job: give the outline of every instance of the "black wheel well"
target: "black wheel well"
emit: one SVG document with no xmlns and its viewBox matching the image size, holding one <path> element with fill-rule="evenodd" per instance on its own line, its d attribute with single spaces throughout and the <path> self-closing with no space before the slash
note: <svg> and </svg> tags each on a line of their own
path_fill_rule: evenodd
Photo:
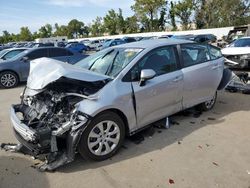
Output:
<svg viewBox="0 0 250 188">
<path fill-rule="evenodd" d="M 113 109 L 108 109 L 101 112 L 97 114 L 97 115 L 108 112 L 110 111 L 116 113 L 123 121 L 125 126 L 125 130 L 127 137 L 129 134 L 129 127 L 127 118 L 123 112 L 118 109 L 112 108 Z"/>
<path fill-rule="evenodd" d="M 10 72 L 14 73 L 17 77 L 18 79 L 18 83 L 20 80 L 20 78 L 18 74 L 16 74 L 18 73 L 12 70 L 6 69 L 7 70 L 0 71 L 0 74 L 4 72 Z"/>
</svg>

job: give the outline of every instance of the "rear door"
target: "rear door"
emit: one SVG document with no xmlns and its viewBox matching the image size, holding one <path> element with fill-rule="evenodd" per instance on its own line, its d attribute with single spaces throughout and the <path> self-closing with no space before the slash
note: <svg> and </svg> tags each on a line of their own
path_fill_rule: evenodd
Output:
<svg viewBox="0 0 250 188">
<path fill-rule="evenodd" d="M 134 92 L 136 107 L 137 122 L 138 128 L 142 127 L 153 122 L 176 112 L 182 109 L 181 103 L 182 99 L 183 77 L 181 70 L 179 70 L 178 59 L 175 46 L 167 46 L 156 49 L 152 51 L 142 58 L 132 70 L 131 72 L 131 76 L 133 79 L 132 85 Z M 146 85 L 142 86 L 139 85 L 139 76 L 142 69 L 151 69 L 155 71 L 156 75 L 153 79 L 146 81 Z"/>
<path fill-rule="evenodd" d="M 219 62 L 221 60 L 211 60 L 208 46 L 200 44 L 194 43 L 184 44 L 180 46 L 181 55 L 182 59 L 181 61 L 183 66 L 182 70 L 184 77 L 183 105 L 184 108 L 187 108 L 203 102 L 212 98 L 216 91 L 221 79 L 222 73 L 223 68 Z"/>
</svg>

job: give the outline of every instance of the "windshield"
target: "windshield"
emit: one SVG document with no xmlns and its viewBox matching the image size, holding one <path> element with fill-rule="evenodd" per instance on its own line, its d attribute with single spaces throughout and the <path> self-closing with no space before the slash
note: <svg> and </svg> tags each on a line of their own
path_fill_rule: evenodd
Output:
<svg viewBox="0 0 250 188">
<path fill-rule="evenodd" d="M 243 38 L 245 39 L 241 39 L 235 40 L 232 44 L 231 42 L 230 46 L 235 47 L 250 47 L 250 38 Z"/>
<path fill-rule="evenodd" d="M 13 60 L 17 60 L 22 57 L 26 56 L 28 52 L 28 50 L 24 50 L 24 51 L 9 59 Z"/>
<path fill-rule="evenodd" d="M 5 53 L 9 51 L 9 49 L 5 49 L 1 51 L 0 52 L 0 57 L 4 55 Z"/>
<path fill-rule="evenodd" d="M 113 49 L 106 49 L 98 52 L 82 60 L 75 64 L 75 66 L 79 66 L 79 67 L 93 71 L 101 74 L 110 76 L 111 77 L 116 77 L 126 65 L 127 65 L 144 49 L 136 48 L 115 48 Z"/>
</svg>

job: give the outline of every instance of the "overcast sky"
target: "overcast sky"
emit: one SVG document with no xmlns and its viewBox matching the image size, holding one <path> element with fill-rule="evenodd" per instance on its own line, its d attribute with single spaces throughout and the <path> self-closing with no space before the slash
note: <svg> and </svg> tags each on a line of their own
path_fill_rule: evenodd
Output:
<svg viewBox="0 0 250 188">
<path fill-rule="evenodd" d="M 124 17 L 129 16 L 133 14 L 130 7 L 135 2 L 132 0 L 0 0 L 0 35 L 2 35 L 2 31 L 6 30 L 12 33 L 19 33 L 21 26 L 27 26 L 33 32 L 39 29 L 43 25 L 47 23 L 53 24 L 57 23 L 61 25 L 62 24 L 66 24 L 72 19 L 77 19 L 84 22 L 86 24 L 90 23 L 98 16 L 104 17 L 108 10 L 113 9 L 118 10 L 118 8 L 122 8 Z"/>
</svg>

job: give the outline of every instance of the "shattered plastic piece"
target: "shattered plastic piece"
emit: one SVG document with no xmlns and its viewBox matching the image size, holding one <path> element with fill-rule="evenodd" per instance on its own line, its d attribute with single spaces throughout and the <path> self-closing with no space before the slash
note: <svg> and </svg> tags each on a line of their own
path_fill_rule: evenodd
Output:
<svg viewBox="0 0 250 188">
<path fill-rule="evenodd" d="M 173 179 L 169 179 L 169 184 L 174 184 L 175 183 Z"/>
<path fill-rule="evenodd" d="M 0 147 L 2 149 L 6 151 L 16 152 L 20 151 L 20 150 L 22 147 L 22 145 L 20 144 L 6 143 L 2 143 Z"/>
<path fill-rule="evenodd" d="M 248 74 L 249 73 L 233 73 L 232 79 L 231 80 L 225 89 L 230 92 L 236 92 L 241 91 L 243 93 L 248 94 L 250 90 L 250 84 L 246 83 L 249 81 Z"/>
</svg>

